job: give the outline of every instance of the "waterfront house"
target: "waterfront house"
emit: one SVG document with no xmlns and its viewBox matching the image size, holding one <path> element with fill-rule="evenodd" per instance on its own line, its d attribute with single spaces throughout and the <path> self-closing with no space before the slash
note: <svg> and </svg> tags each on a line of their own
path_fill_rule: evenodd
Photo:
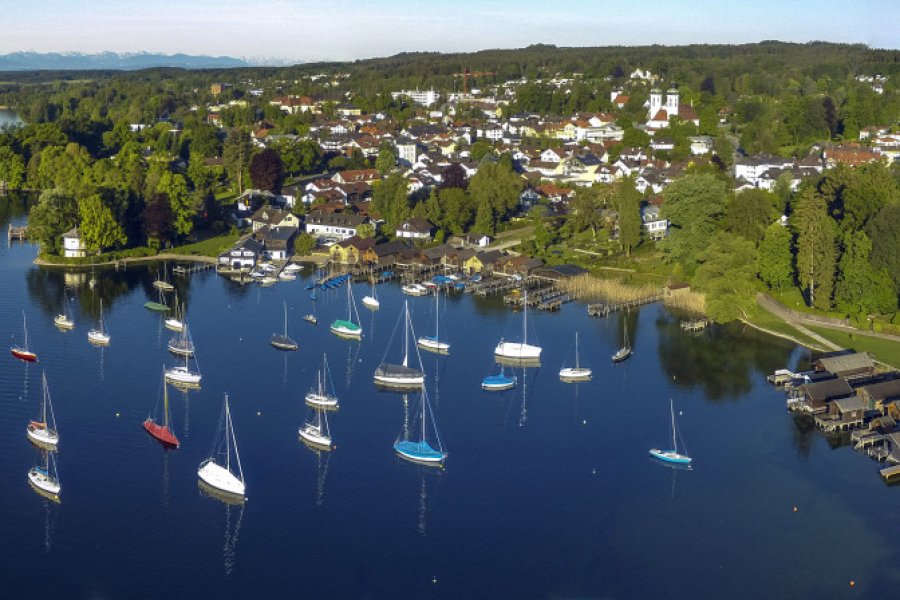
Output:
<svg viewBox="0 0 900 600">
<path fill-rule="evenodd" d="M 352 265 L 377 261 L 377 256 L 374 252 L 375 242 L 374 238 L 361 238 L 357 236 L 352 237 L 341 241 L 333 245 L 329 248 L 329 255 L 332 262 Z"/>
<path fill-rule="evenodd" d="M 230 250 L 222 254 L 218 258 L 219 266 L 236 270 L 241 269 L 249 270 L 254 267 L 258 258 L 262 253 L 264 248 L 262 243 L 247 236 L 243 241 L 238 243 Z"/>
<path fill-rule="evenodd" d="M 270 230 L 275 228 L 288 227 L 296 229 L 300 228 L 300 222 L 297 216 L 290 211 L 280 209 L 269 206 L 263 206 L 252 215 L 250 219 L 253 233 L 257 232 L 264 227 L 268 227 Z"/>
<path fill-rule="evenodd" d="M 848 397 L 835 399 L 828 403 L 827 410 L 824 414 L 816 416 L 816 424 L 821 428 L 827 431 L 841 431 L 861 427 L 864 422 L 866 408 L 865 401 L 856 395 Z"/>
<path fill-rule="evenodd" d="M 63 245 L 64 257 L 86 257 L 86 248 L 84 244 L 80 233 L 76 227 L 70 230 L 62 235 Z"/>
<path fill-rule="evenodd" d="M 288 226 L 281 226 L 270 229 L 264 238 L 265 250 L 269 257 L 274 260 L 287 260 L 293 253 L 293 246 L 294 240 L 298 231 L 298 227 Z"/>
<path fill-rule="evenodd" d="M 410 248 L 405 242 L 399 241 L 392 241 L 374 246 L 373 252 L 376 257 L 376 263 L 380 266 L 391 266 L 404 259 Z"/>
</svg>

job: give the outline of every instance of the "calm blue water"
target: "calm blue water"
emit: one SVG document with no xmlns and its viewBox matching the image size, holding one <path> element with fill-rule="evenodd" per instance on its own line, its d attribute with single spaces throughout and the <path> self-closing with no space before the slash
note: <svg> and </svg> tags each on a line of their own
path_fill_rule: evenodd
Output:
<svg viewBox="0 0 900 600">
<path fill-rule="evenodd" d="M 900 578 L 896 557 L 898 489 L 883 486 L 873 462 L 847 448 L 834 449 L 814 431 L 802 430 L 785 411 L 783 396 L 765 384 L 764 374 L 807 357 L 793 346 L 738 328 L 719 328 L 698 337 L 681 333 L 676 319 L 657 306 L 606 320 L 589 320 L 582 305 L 570 304 L 559 314 L 533 314 L 534 325 L 545 355 L 543 368 L 517 373 L 526 384 L 509 393 L 489 395 L 478 389 L 482 376 L 493 371 L 491 351 L 504 331 L 517 332 L 521 322 L 496 300 L 455 296 L 441 315 L 452 345 L 450 357 L 423 354 L 435 413 L 449 453 L 446 471 L 438 473 L 399 462 L 390 448 L 405 419 L 402 396 L 376 391 L 370 377 L 386 350 L 404 298 L 393 284 L 380 287 L 381 312 L 360 309 L 366 333 L 361 345 L 330 336 L 326 323 L 345 312 L 344 288 L 324 295 L 316 308 L 321 324 L 314 328 L 300 319 L 311 307 L 302 279 L 268 288 L 236 286 L 210 272 L 176 280 L 187 309 L 204 379 L 201 391 L 169 394 L 180 450 L 166 452 L 140 428 L 161 395 L 160 368 L 173 363 L 160 317 L 141 306 L 154 296 L 155 267 L 101 273 L 95 295 L 82 277 L 34 268 L 35 247 L 0 245 L 0 336 L 11 342 L 21 339 L 21 310 L 27 313 L 31 345 L 42 361 L 29 367 L 6 355 L 0 362 L 0 532 L 4 589 L 11 595 L 29 597 L 38 578 L 47 589 L 44 597 L 89 598 L 225 597 L 428 598 L 793 598 L 868 597 L 892 592 Z M 196 470 L 215 437 L 224 392 L 228 391 L 250 499 L 243 507 L 229 506 L 198 492 Z M 46 369 L 59 427 L 62 504 L 50 504 L 30 489 L 25 477 L 36 456 L 23 431 L 38 409 L 41 371 Z M 323 350 L 328 354 L 342 409 L 330 419 L 337 450 L 320 457 L 298 442 L 296 431 L 306 414 L 301 395 L 312 385 Z M 675 400 L 694 471 L 674 471 L 649 460 L 647 450 L 668 440 L 668 398 Z M 572 350 L 574 331 L 581 331 L 581 360 L 595 369 L 593 382 L 573 386 L 558 382 L 557 371 Z M 268 346 L 269 335 L 282 328 L 282 300 L 288 301 L 291 332 L 302 346 L 297 353 L 281 354 Z M 85 338 L 101 295 L 113 344 L 105 351 L 90 346 Z M 67 281 L 77 329 L 64 335 L 52 326 Z M 636 349 L 633 359 L 617 367 L 608 361 L 626 323 Z M 430 333 L 433 301 L 411 299 L 418 334 Z M 0 206 L 0 225 L 24 220 L 21 206 L 7 201 Z M 388 359 L 399 360 L 396 336 Z M 354 287 L 358 302 L 368 286 Z"/>
</svg>

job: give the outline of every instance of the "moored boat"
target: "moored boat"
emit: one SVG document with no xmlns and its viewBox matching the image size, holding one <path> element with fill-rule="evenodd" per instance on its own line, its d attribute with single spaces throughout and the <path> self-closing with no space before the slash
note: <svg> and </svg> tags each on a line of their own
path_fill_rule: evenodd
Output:
<svg viewBox="0 0 900 600">
<path fill-rule="evenodd" d="M 144 429 L 153 437 L 164 444 L 176 448 L 180 448 L 180 442 L 171 430 L 169 426 L 170 416 L 169 411 L 167 386 L 164 375 L 163 382 L 163 416 L 162 423 L 156 422 L 153 417 L 149 416 L 143 423 Z"/>
<path fill-rule="evenodd" d="M 270 344 L 277 349 L 287 351 L 296 351 L 299 347 L 298 343 L 288 335 L 286 302 L 284 302 L 284 330 L 282 334 L 273 334 L 270 339 Z"/>
<path fill-rule="evenodd" d="M 37 362 L 37 355 L 28 349 L 28 337 L 26 317 L 23 310 L 23 320 L 24 342 L 23 346 L 14 345 L 10 349 L 12 356 L 26 362 Z"/>
<path fill-rule="evenodd" d="M 375 383 L 381 386 L 393 388 L 419 388 L 424 385 L 425 377 L 424 373 L 421 369 L 415 369 L 408 366 L 409 350 L 409 339 L 412 326 L 409 314 L 408 300 L 404 304 L 404 351 L 402 364 L 395 364 L 382 362 L 375 371 L 373 377 Z"/>
<path fill-rule="evenodd" d="M 508 342 L 501 340 L 495 348 L 495 354 L 498 358 L 525 361 L 536 361 L 540 359 L 542 348 L 539 346 L 528 344 L 527 339 L 528 328 L 527 325 L 528 301 L 526 289 L 524 296 L 523 325 L 523 340 L 521 343 L 517 342 Z"/>
<path fill-rule="evenodd" d="M 592 369 L 580 366 L 579 357 L 578 338 L 578 334 L 576 331 L 575 340 L 575 367 L 564 367 L 560 369 L 559 374 L 560 379 L 564 382 L 574 383 L 578 382 L 589 381 L 592 376 Z"/>
<path fill-rule="evenodd" d="M 662 461 L 679 465 L 690 465 L 692 461 L 691 457 L 684 453 L 679 452 L 677 437 L 677 430 L 675 418 L 673 401 L 670 399 L 671 426 L 672 436 L 672 450 L 664 450 L 652 448 L 649 452 L 652 456 Z"/>
<path fill-rule="evenodd" d="M 213 488 L 221 492 L 238 496 L 244 496 L 246 489 L 245 483 L 235 438 L 227 394 L 224 403 L 224 418 L 222 422 L 220 434 L 216 437 L 222 441 L 214 450 L 212 455 L 200 464 L 198 470 L 198 478 Z M 234 464 L 236 468 L 236 474 L 232 469 L 232 447 L 234 456 Z M 224 453 L 224 460 L 220 457 Z"/>
<path fill-rule="evenodd" d="M 323 354 L 323 369 L 317 372 L 317 386 L 309 391 L 305 396 L 305 403 L 312 408 L 328 410 L 336 410 L 339 408 L 338 399 L 333 390 L 334 387 L 332 382 L 331 389 L 331 393 L 329 393 L 327 383 L 331 381 L 330 371 L 328 370 L 327 355 Z"/>
<path fill-rule="evenodd" d="M 405 294 L 416 297 L 419 296 L 424 296 L 430 293 L 429 289 L 423 285 L 419 283 L 413 283 L 409 284 L 406 284 L 401 287 L 401 291 Z"/>
<path fill-rule="evenodd" d="M 43 398 L 41 412 L 37 420 L 30 421 L 26 429 L 27 437 L 32 441 L 42 447 L 49 447 L 54 448 L 58 445 L 59 437 L 57 430 L 45 372 L 42 374 L 43 394 Z"/>
</svg>

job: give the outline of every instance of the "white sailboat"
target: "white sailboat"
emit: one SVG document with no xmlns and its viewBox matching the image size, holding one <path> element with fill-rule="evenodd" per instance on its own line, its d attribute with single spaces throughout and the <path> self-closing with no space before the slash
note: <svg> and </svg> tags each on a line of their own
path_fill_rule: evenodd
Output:
<svg viewBox="0 0 900 600">
<path fill-rule="evenodd" d="M 408 366 L 410 332 L 412 325 L 409 313 L 408 300 L 404 304 L 404 352 L 402 364 L 395 364 L 382 362 L 374 373 L 374 382 L 379 385 L 395 388 L 418 388 L 424 385 L 425 374 L 421 369 L 415 369 Z"/>
<path fill-rule="evenodd" d="M 663 450 L 655 448 L 651 449 L 649 453 L 656 458 L 666 462 L 682 465 L 690 465 L 692 460 L 688 455 L 679 452 L 676 431 L 677 433 L 673 402 L 670 398 L 671 425 L 672 435 L 672 450 Z"/>
<path fill-rule="evenodd" d="M 421 337 L 417 340 L 417 344 L 420 348 L 440 354 L 444 354 L 449 353 L 450 344 L 447 342 L 440 341 L 439 334 L 439 290 L 435 290 L 435 332 L 434 336 L 425 336 Z"/>
<path fill-rule="evenodd" d="M 362 330 L 361 326 L 352 320 L 356 308 L 352 293 L 352 286 L 348 281 L 347 289 L 348 316 L 346 320 L 338 319 L 332 322 L 329 330 L 336 335 L 342 337 L 358 339 L 362 337 Z M 357 311 L 356 316 L 358 322 L 359 316 Z"/>
<path fill-rule="evenodd" d="M 168 382 L 185 386 L 199 386 L 202 377 L 197 364 L 197 371 L 190 371 L 189 364 L 190 355 L 184 353 L 184 366 L 178 365 L 165 370 L 164 380 Z M 192 351 L 193 355 L 193 345 L 191 345 Z"/>
<path fill-rule="evenodd" d="M 222 442 L 214 448 L 211 456 L 199 464 L 198 478 L 218 491 L 241 496 L 245 495 L 245 484 L 233 427 L 227 393 L 224 402 L 224 418 L 221 426 L 222 430 L 216 438 Z M 233 465 L 236 465 L 237 472 L 233 472 Z M 234 455 L 232 461 L 232 446 Z"/>
<path fill-rule="evenodd" d="M 495 349 L 495 355 L 500 358 L 520 360 L 539 360 L 542 349 L 540 346 L 532 345 L 527 343 L 527 325 L 528 299 L 526 290 L 524 294 L 523 327 L 523 341 L 520 343 L 500 341 Z"/>
<path fill-rule="evenodd" d="M 287 315 L 286 302 L 284 302 L 284 329 L 283 334 L 273 334 L 270 339 L 270 344 L 278 350 L 293 351 L 297 350 L 299 346 L 295 340 L 288 336 L 287 321 Z"/>
<path fill-rule="evenodd" d="M 175 314 L 171 317 L 166 318 L 163 325 L 168 329 L 180 333 L 182 333 L 185 326 L 185 312 L 183 303 L 179 305 L 176 300 Z"/>
<path fill-rule="evenodd" d="M 189 357 L 193 356 L 195 350 L 190 331 L 186 324 L 185 324 L 180 335 L 171 338 L 167 346 L 168 351 L 176 355 L 181 356 Z"/>
<path fill-rule="evenodd" d="M 332 384 L 332 390 L 329 394 L 327 384 L 331 379 L 330 372 L 328 368 L 327 355 L 323 354 L 323 369 L 317 372 L 317 387 L 310 390 L 305 396 L 305 403 L 312 408 L 328 410 L 336 410 L 339 408 L 338 399 L 334 393 Z"/>
<path fill-rule="evenodd" d="M 75 326 L 74 320 L 70 317 L 68 307 L 68 300 L 67 295 L 64 290 L 63 311 L 54 318 L 54 323 L 60 330 L 72 330 Z"/>
<path fill-rule="evenodd" d="M 632 355 L 632 348 L 629 341 L 627 324 L 624 324 L 623 331 L 623 346 L 611 357 L 613 363 L 618 363 L 626 360 Z"/>
<path fill-rule="evenodd" d="M 50 447 L 54 448 L 58 445 L 59 437 L 55 421 L 49 390 L 45 373 L 42 373 L 43 393 L 43 401 L 39 420 L 35 421 L 30 421 L 26 429 L 27 437 L 32 441 L 42 447 Z"/>
<path fill-rule="evenodd" d="M 58 496 L 61 490 L 61 486 L 57 468 L 55 454 L 44 449 L 41 453 L 43 457 L 43 461 L 41 465 L 36 465 L 30 469 L 27 476 L 29 483 L 41 493 L 49 494 L 53 499 L 58 501 Z"/>
<path fill-rule="evenodd" d="M 97 327 L 91 329 L 87 335 L 89 342 L 96 345 L 105 346 L 110 343 L 111 337 L 105 328 L 103 313 L 103 304 L 101 298 L 100 303 L 100 313 Z"/>
<path fill-rule="evenodd" d="M 305 423 L 299 428 L 298 433 L 301 440 L 316 449 L 329 451 L 333 449 L 332 440 L 328 424 L 326 411 L 321 409 L 313 409 L 314 417 Z"/>
<path fill-rule="evenodd" d="M 578 338 L 578 334 L 576 331 L 575 338 L 575 367 L 565 367 L 560 370 L 559 375 L 560 379 L 564 382 L 572 382 L 587 381 L 591 379 L 592 375 L 592 369 L 580 366 L 579 357 Z"/>
<path fill-rule="evenodd" d="M 365 296 L 362 300 L 363 305 L 368 308 L 372 310 L 378 310 L 380 307 L 380 303 L 377 297 L 376 288 L 376 284 L 373 279 L 372 286 L 372 294 Z"/>
</svg>

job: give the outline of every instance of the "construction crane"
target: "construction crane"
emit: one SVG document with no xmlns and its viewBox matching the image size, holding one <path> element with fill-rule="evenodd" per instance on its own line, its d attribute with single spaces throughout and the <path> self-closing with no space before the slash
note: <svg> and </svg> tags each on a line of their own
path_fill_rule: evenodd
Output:
<svg viewBox="0 0 900 600">
<path fill-rule="evenodd" d="M 464 67 L 462 71 L 453 75 L 455 78 L 462 77 L 463 79 L 463 94 L 468 94 L 468 78 L 471 77 L 475 78 L 487 76 L 494 76 L 497 74 L 494 72 L 486 72 L 476 71 L 474 72 L 469 70 L 468 67 Z"/>
</svg>

